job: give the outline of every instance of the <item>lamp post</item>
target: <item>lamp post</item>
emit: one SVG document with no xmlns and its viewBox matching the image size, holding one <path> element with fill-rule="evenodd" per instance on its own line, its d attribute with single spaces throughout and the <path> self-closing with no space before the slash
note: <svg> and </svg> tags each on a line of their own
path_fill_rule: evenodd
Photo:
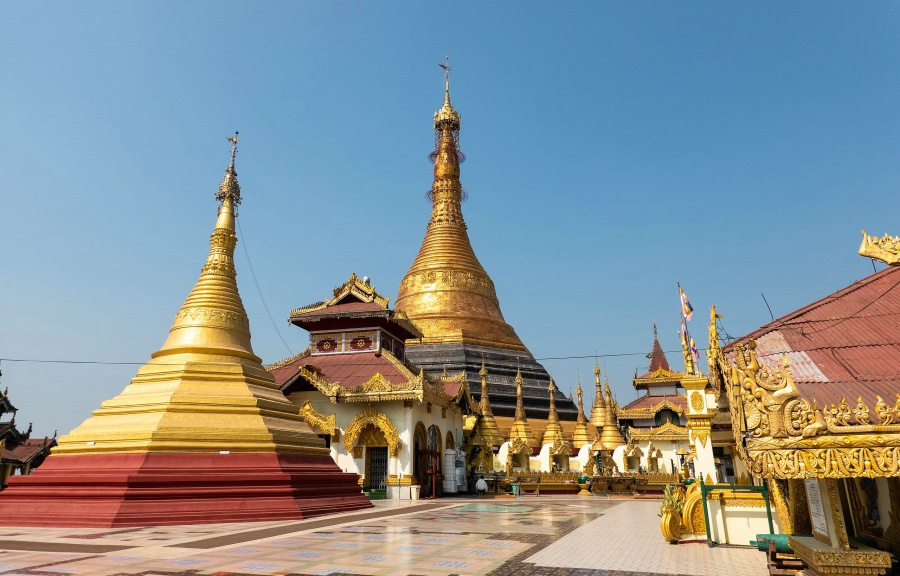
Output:
<svg viewBox="0 0 900 576">
<path fill-rule="evenodd" d="M 676 453 L 676 454 L 680 456 L 681 473 L 684 477 L 688 477 L 687 471 L 685 467 L 685 457 L 690 453 L 681 445 Z"/>
</svg>

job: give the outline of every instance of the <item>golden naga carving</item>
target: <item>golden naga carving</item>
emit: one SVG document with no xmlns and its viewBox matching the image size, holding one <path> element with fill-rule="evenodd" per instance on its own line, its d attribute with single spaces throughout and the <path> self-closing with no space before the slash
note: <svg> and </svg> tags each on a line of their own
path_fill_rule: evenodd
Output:
<svg viewBox="0 0 900 576">
<path fill-rule="evenodd" d="M 900 265 L 900 237 L 896 236 L 892 237 L 886 234 L 880 239 L 876 236 L 868 236 L 865 230 L 862 230 L 863 238 L 862 243 L 859 249 L 859 254 L 866 257 L 878 260 L 892 266 Z"/>
<path fill-rule="evenodd" d="M 318 429 L 324 434 L 331 435 L 335 435 L 337 430 L 336 423 L 336 416 L 333 414 L 327 417 L 315 410 L 308 399 L 299 410 L 301 415 L 307 423 L 313 428 Z"/>
<path fill-rule="evenodd" d="M 401 444 L 398 431 L 394 425 L 386 415 L 378 411 L 370 404 L 352 420 L 345 430 L 343 440 L 346 449 L 348 453 L 352 453 L 358 441 L 360 433 L 366 425 L 371 424 L 382 431 L 389 448 L 390 457 L 397 457 L 401 448 Z"/>
<path fill-rule="evenodd" d="M 746 345 L 734 345 L 735 362 L 731 365 L 718 350 L 717 368 L 726 374 L 730 391 L 733 427 L 739 454 L 753 474 L 777 478 L 822 477 L 826 478 L 892 476 L 900 476 L 900 424 L 894 424 L 900 413 L 900 393 L 897 405 L 892 406 L 879 396 L 873 412 L 860 396 L 852 407 L 844 397 L 840 403 L 820 408 L 816 399 L 811 402 L 801 396 L 792 377 L 789 358 L 783 355 L 779 368 L 772 372 L 758 361 L 755 342 L 751 339 Z"/>
</svg>

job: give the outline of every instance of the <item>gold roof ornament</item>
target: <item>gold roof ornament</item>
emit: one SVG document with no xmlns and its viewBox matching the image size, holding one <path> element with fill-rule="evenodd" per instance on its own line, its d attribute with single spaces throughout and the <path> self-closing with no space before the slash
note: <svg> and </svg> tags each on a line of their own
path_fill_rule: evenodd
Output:
<svg viewBox="0 0 900 576">
<path fill-rule="evenodd" d="M 509 441 L 512 442 L 517 439 L 531 447 L 537 447 L 538 443 L 527 421 L 522 394 L 522 388 L 523 380 L 521 375 L 521 371 L 519 368 L 515 380 L 517 387 L 517 396 L 515 418 L 510 429 L 509 436 Z"/>
<path fill-rule="evenodd" d="M 601 371 L 598 362 L 595 361 L 595 367 L 594 371 L 596 391 L 595 398 L 590 418 L 590 423 L 596 427 L 599 432 L 605 424 L 606 412 L 606 407 L 603 394 L 601 382 Z"/>
<path fill-rule="evenodd" d="M 547 423 L 542 440 L 542 445 L 553 444 L 560 441 L 565 442 L 564 434 L 559 419 L 555 401 L 555 397 L 556 387 L 551 376 L 548 389 L 549 397 L 549 409 Z"/>
<path fill-rule="evenodd" d="M 521 351 L 527 350 L 514 330 L 503 318 L 493 282 L 478 260 L 471 246 L 461 208 L 464 193 L 460 180 L 460 162 L 464 157 L 459 150 L 458 138 L 460 117 L 450 102 L 449 83 L 449 65 L 441 64 L 445 71 L 445 91 L 443 107 L 433 116 L 436 144 L 434 154 L 434 179 L 429 195 L 433 203 L 431 216 L 419 253 L 400 284 L 394 312 L 403 313 L 423 332 L 423 338 L 409 341 L 408 345 L 423 344 L 465 343 Z"/>
<path fill-rule="evenodd" d="M 860 255 L 877 260 L 892 266 L 900 265 L 900 237 L 896 236 L 892 237 L 886 234 L 880 239 L 876 236 L 868 236 L 865 230 L 862 230 L 863 238 L 859 251 Z"/>
<path fill-rule="evenodd" d="M 283 396 L 270 373 L 264 369 L 251 347 L 249 321 L 238 292 L 234 262 L 236 205 L 241 201 L 235 166 L 237 135 L 228 139 L 232 144 L 231 162 L 216 196 L 219 202 L 217 221 L 210 239 L 210 250 L 199 279 L 175 317 L 166 341 L 118 396 L 105 402 L 85 422 L 59 440 L 59 446 L 53 452 L 60 455 L 165 452 L 199 453 L 238 452 L 328 455 L 329 451 L 301 416 L 296 406 Z"/>
<path fill-rule="evenodd" d="M 476 434 L 482 438 L 485 444 L 492 446 L 500 446 L 505 440 L 493 415 L 489 400 L 487 382 L 486 380 L 488 372 L 483 361 L 482 366 L 479 372 L 481 379 L 480 415 L 476 427 Z"/>
<path fill-rule="evenodd" d="M 579 449 L 583 446 L 592 442 L 592 436 L 589 429 L 587 419 L 584 412 L 583 403 L 583 390 L 580 383 L 580 376 L 578 376 L 576 392 L 578 400 L 577 402 L 578 412 L 572 443 L 575 449 Z"/>
</svg>

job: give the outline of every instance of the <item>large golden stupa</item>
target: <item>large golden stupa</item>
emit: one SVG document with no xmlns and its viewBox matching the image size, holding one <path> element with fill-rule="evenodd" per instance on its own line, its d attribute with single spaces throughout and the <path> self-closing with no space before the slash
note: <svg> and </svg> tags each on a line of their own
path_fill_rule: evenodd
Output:
<svg viewBox="0 0 900 576">
<path fill-rule="evenodd" d="M 432 201 L 432 212 L 419 253 L 400 284 L 395 310 L 406 315 L 423 333 L 422 339 L 407 341 L 407 357 L 429 373 L 438 374 L 445 370 L 466 370 L 471 390 L 479 390 L 478 373 L 483 360 L 488 370 L 491 402 L 496 416 L 510 425 L 515 414 L 516 400 L 515 375 L 520 372 L 524 380 L 523 389 L 525 408 L 530 419 L 546 420 L 549 412 L 549 374 L 533 357 L 503 316 L 493 282 L 475 255 L 468 236 L 461 205 L 465 195 L 460 179 L 460 163 L 465 159 L 459 148 L 460 115 L 451 104 L 449 82 L 449 66 L 445 66 L 444 104 L 434 116 L 435 150 L 431 156 L 434 161 L 434 180 L 429 196 Z M 574 422 L 578 411 L 570 399 L 559 401 L 558 410 L 563 420 Z"/>
<path fill-rule="evenodd" d="M 173 321 L 167 340 L 118 396 L 107 401 L 76 429 L 62 437 L 42 467 L 29 476 L 15 476 L 0 497 L 0 515 L 5 525 L 74 526 L 116 526 L 298 519 L 313 515 L 351 510 L 371 506 L 358 487 L 356 474 L 344 474 L 332 460 L 323 440 L 312 431 L 294 405 L 283 396 L 270 373 L 264 369 L 251 347 L 249 321 L 238 292 L 234 262 L 236 208 L 241 198 L 234 163 L 237 135 L 232 140 L 232 160 L 218 191 L 219 209 L 208 256 L 196 284 Z"/>
</svg>

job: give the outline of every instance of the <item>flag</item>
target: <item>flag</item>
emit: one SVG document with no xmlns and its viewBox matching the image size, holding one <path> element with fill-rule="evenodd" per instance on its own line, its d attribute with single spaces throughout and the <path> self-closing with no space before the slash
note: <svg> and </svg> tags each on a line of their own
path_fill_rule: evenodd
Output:
<svg viewBox="0 0 900 576">
<path fill-rule="evenodd" d="M 694 340 L 691 336 L 690 341 L 690 348 L 693 354 L 699 362 L 700 356 L 700 355 Z"/>
<path fill-rule="evenodd" d="M 682 309 L 682 313 L 685 319 L 689 321 L 692 317 L 693 309 L 686 295 L 679 285 L 680 298 Z"/>
</svg>

